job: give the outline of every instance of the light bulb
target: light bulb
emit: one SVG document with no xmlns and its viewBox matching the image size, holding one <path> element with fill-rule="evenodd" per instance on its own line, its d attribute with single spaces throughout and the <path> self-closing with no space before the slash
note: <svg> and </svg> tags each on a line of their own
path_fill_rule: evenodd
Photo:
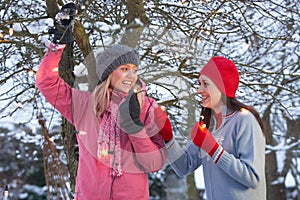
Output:
<svg viewBox="0 0 300 200">
<path fill-rule="evenodd" d="M 8 186 L 6 185 L 4 193 L 4 198 L 7 199 L 9 195 Z"/>
<path fill-rule="evenodd" d="M 167 108 L 166 107 L 161 105 L 160 107 L 162 111 L 166 112 Z"/>
<path fill-rule="evenodd" d="M 188 5 L 189 2 L 187 1 L 183 1 L 182 4 L 184 5 Z"/>
<path fill-rule="evenodd" d="M 204 116 L 202 114 L 200 117 L 200 121 L 204 120 Z"/>
<path fill-rule="evenodd" d="M 9 35 L 12 36 L 14 31 L 13 29 L 13 25 L 11 23 L 9 30 Z"/>
<path fill-rule="evenodd" d="M 33 70 L 29 70 L 28 74 L 29 72 L 29 76 L 33 76 L 34 75 L 34 71 Z"/>
<path fill-rule="evenodd" d="M 52 142 L 54 142 L 54 137 L 50 137 L 49 140 Z"/>
</svg>

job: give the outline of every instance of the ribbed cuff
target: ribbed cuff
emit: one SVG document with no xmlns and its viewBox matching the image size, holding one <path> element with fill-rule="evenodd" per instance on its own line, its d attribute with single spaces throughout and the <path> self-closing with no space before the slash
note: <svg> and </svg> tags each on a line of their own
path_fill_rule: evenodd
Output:
<svg viewBox="0 0 300 200">
<path fill-rule="evenodd" d="M 218 162 L 224 151 L 224 150 L 219 144 L 219 146 L 215 152 L 212 157 L 212 159 L 215 163 L 219 163 Z"/>
</svg>

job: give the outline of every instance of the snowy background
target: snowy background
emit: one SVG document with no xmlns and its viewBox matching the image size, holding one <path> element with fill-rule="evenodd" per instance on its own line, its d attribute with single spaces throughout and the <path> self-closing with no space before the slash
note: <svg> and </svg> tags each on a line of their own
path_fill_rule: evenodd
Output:
<svg viewBox="0 0 300 200">
<path fill-rule="evenodd" d="M 212 55 L 218 54 L 234 59 L 242 77 L 237 97 L 245 103 L 254 106 L 261 114 L 261 118 L 267 114 L 271 129 L 271 140 L 266 147 L 267 155 L 276 153 L 276 177 L 268 184 L 272 186 L 283 184 L 287 192 L 286 199 L 299 199 L 300 184 L 299 150 L 300 116 L 300 70 L 299 66 L 300 48 L 300 31 L 299 3 L 295 1 L 232 2 L 206 1 L 143 1 L 145 13 L 150 22 L 143 30 L 137 42 L 137 48 L 142 58 L 142 63 L 139 71 L 140 77 L 148 83 L 149 94 L 157 99 L 160 104 L 167 107 L 177 139 L 184 145 L 192 123 L 199 118 L 200 98 L 196 93 L 197 81 L 197 73 Z M 44 99 L 35 87 L 35 73 L 42 57 L 51 39 L 47 31 L 53 24 L 45 1 L 36 0 L 32 1 L 0 1 L 0 85 L 1 89 L 0 102 L 0 199 L 4 196 L 5 187 L 8 186 L 10 199 L 46 199 L 47 193 L 43 171 L 43 149 L 45 142 L 37 117 L 42 112 L 46 121 L 46 125 L 57 149 L 62 163 L 66 160 L 60 134 L 61 117 Z M 81 23 L 87 33 L 91 45 L 94 51 L 101 51 L 103 46 L 120 42 L 126 32 L 129 20 L 126 16 L 128 8 L 120 2 L 106 1 L 88 2 L 79 0 L 80 10 L 76 20 Z M 79 77 L 87 75 L 83 63 L 85 59 L 80 48 L 75 45 L 75 74 Z M 197 170 L 193 176 L 197 189 L 204 189 L 201 170 Z M 168 187 L 163 183 L 167 172 L 160 172 L 155 183 L 163 188 Z M 76 87 L 86 90 L 89 86 L 76 78 Z M 145 20 L 136 17 L 131 23 L 135 25 L 145 25 Z M 139 32 L 140 29 L 132 29 L 131 33 Z M 187 190 L 187 185 L 182 185 L 183 190 Z"/>
</svg>

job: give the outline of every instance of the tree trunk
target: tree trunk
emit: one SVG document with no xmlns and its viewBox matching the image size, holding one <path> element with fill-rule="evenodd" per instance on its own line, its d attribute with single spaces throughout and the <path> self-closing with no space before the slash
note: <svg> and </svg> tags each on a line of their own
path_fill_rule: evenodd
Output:
<svg viewBox="0 0 300 200">
<path fill-rule="evenodd" d="M 266 154 L 266 173 L 267 193 L 267 199 L 269 200 L 280 199 L 284 199 L 286 198 L 284 182 L 280 182 L 279 177 L 277 161 L 276 152 L 274 151 L 269 152 L 271 153 Z M 268 144 L 274 147 L 275 143 L 272 136 L 272 131 L 270 119 L 270 112 L 272 105 L 272 103 L 265 112 L 262 118 L 264 125 L 267 138 L 266 139 Z"/>
<path fill-rule="evenodd" d="M 122 35 L 121 43 L 129 46 L 133 48 L 136 46 L 144 29 L 144 27 L 148 25 L 149 24 L 149 20 L 146 15 L 144 8 L 144 5 L 142 0 L 129 0 L 125 2 L 128 12 L 126 16 L 128 23 L 126 27 L 126 30 L 123 36 Z M 144 26 L 140 26 L 142 25 L 136 23 L 135 19 L 140 19 Z"/>
<path fill-rule="evenodd" d="M 166 169 L 166 177 L 165 181 L 166 189 L 166 200 L 187 200 L 187 181 L 186 177 L 178 177 L 175 173 L 171 168 L 169 165 Z"/>
<path fill-rule="evenodd" d="M 64 148 L 68 165 L 68 167 L 70 175 L 71 187 L 73 191 L 75 190 L 75 186 L 78 163 L 78 155 L 77 142 L 75 134 L 76 132 L 74 126 L 68 122 L 65 118 L 62 118 L 62 132 L 61 132 L 63 140 Z M 59 74 L 62 79 L 72 87 L 74 83 L 74 79 L 73 68 L 74 67 L 73 60 L 73 50 L 72 45 L 67 45 L 63 53 L 61 60 L 59 64 Z"/>
<path fill-rule="evenodd" d="M 78 155 L 77 142 L 75 134 L 75 129 L 72 124 L 71 124 L 62 116 L 62 129 L 61 134 L 63 139 L 64 149 L 65 154 L 69 172 L 72 191 L 76 190 L 75 189 L 75 185 L 78 163 Z M 72 87 L 74 85 L 75 77 L 73 73 L 74 65 L 73 53 L 73 49 L 72 44 L 67 44 L 62 56 L 61 60 L 59 64 L 59 74 L 62 79 Z M 63 2 L 60 0 L 59 1 L 53 0 L 46 0 L 47 10 L 46 8 L 48 17 L 54 18 L 59 11 L 58 3 L 63 6 Z"/>
<path fill-rule="evenodd" d="M 73 34 L 76 42 L 81 52 L 85 59 L 84 60 L 84 65 L 86 66 L 88 73 L 88 89 L 91 93 L 93 91 L 99 80 L 96 74 L 95 56 L 89 41 L 89 38 L 85 31 L 85 30 L 81 22 L 77 21 L 76 20 L 74 27 L 74 29 Z"/>
<path fill-rule="evenodd" d="M 199 198 L 198 199 L 198 194 L 197 189 L 195 185 L 194 173 L 193 173 L 188 176 L 187 177 L 187 190 L 188 188 L 187 192 L 188 200 L 198 200 Z"/>
<path fill-rule="evenodd" d="M 286 191 L 289 190 L 296 190 L 298 195 L 298 200 L 300 199 L 300 193 L 299 184 L 300 176 L 297 169 L 298 169 L 298 165 L 296 160 L 299 158 L 299 153 L 298 155 L 299 149 L 299 143 L 300 135 L 299 137 L 300 123 L 300 117 L 296 118 L 296 117 L 291 119 L 289 116 L 284 116 L 285 121 L 286 119 L 287 128 L 287 132 L 285 137 L 286 145 L 292 147 L 289 149 L 287 149 L 285 157 L 286 158 L 284 162 L 284 166 L 281 176 L 286 178 L 288 173 L 291 173 L 294 179 L 295 184 L 296 185 L 291 188 L 286 187 Z"/>
</svg>

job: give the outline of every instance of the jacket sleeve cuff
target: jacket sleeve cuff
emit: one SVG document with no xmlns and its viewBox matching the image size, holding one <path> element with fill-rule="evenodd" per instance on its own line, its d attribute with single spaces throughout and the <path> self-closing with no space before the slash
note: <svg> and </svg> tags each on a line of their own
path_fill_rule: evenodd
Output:
<svg viewBox="0 0 300 200">
<path fill-rule="evenodd" d="M 64 44 L 58 44 L 50 43 L 49 48 L 59 50 L 60 49 L 64 49 L 66 45 Z"/>
</svg>

